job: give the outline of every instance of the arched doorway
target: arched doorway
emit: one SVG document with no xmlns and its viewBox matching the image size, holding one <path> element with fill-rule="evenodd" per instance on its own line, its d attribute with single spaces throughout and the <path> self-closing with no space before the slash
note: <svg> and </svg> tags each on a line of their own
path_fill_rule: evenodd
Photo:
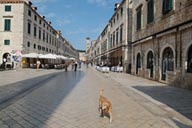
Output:
<svg viewBox="0 0 192 128">
<path fill-rule="evenodd" d="M 2 57 L 2 63 L 0 67 L 4 69 L 7 68 L 11 68 L 12 65 L 11 60 L 11 54 L 9 53 L 4 53 Z"/>
<path fill-rule="evenodd" d="M 10 62 L 11 60 L 10 61 L 11 57 L 11 54 L 9 53 L 4 53 L 2 59 L 3 59 L 3 63 Z"/>
<path fill-rule="evenodd" d="M 137 54 L 136 65 L 136 74 L 138 74 L 139 67 L 140 69 L 141 67 L 141 57 L 140 53 Z"/>
<path fill-rule="evenodd" d="M 174 62 L 173 58 L 174 58 L 173 54 L 173 50 L 169 47 L 168 47 L 163 51 L 162 58 L 162 75 L 161 80 L 166 80 L 166 71 L 173 71 L 174 69 Z"/>
<path fill-rule="evenodd" d="M 120 60 L 120 66 L 123 66 L 123 57 L 121 55 Z"/>
<path fill-rule="evenodd" d="M 153 63 L 153 52 L 151 51 L 149 51 L 147 55 L 147 69 L 150 69 L 150 78 L 153 78 L 153 66 L 154 68 Z"/>
<path fill-rule="evenodd" d="M 192 73 L 192 44 L 189 49 L 188 53 L 187 66 L 187 71 L 188 73 Z"/>
</svg>

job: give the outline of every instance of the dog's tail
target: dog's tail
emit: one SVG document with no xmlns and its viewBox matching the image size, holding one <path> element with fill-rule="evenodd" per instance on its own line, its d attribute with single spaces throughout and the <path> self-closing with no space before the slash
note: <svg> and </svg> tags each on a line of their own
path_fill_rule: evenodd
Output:
<svg viewBox="0 0 192 128">
<path fill-rule="evenodd" d="M 103 95 L 104 90 L 103 88 L 100 92 L 100 95 Z"/>
</svg>

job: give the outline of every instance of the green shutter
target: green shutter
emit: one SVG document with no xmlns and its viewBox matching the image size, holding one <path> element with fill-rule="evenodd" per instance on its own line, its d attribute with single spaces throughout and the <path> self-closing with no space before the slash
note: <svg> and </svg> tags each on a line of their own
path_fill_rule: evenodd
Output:
<svg viewBox="0 0 192 128">
<path fill-rule="evenodd" d="M 4 45 L 10 45 L 10 40 L 4 40 Z"/>
<path fill-rule="evenodd" d="M 168 9 L 170 12 L 173 8 L 173 0 L 169 0 L 169 5 Z"/>
<path fill-rule="evenodd" d="M 138 31 L 141 27 L 141 10 L 140 8 L 137 12 L 137 29 Z"/>
<path fill-rule="evenodd" d="M 32 33 L 31 32 L 31 25 L 32 24 L 28 23 L 28 34 Z"/>
<path fill-rule="evenodd" d="M 150 19 L 150 4 L 149 3 L 151 2 L 148 2 L 147 13 L 147 23 L 149 23 Z"/>
<path fill-rule="evenodd" d="M 4 30 L 6 31 L 10 31 L 10 27 L 11 23 L 10 19 L 5 19 Z"/>
<path fill-rule="evenodd" d="M 148 3 L 148 10 L 147 19 L 147 23 L 151 23 L 154 19 L 154 4 L 153 0 L 150 0 Z"/>
<path fill-rule="evenodd" d="M 163 14 L 165 14 L 172 10 L 173 10 L 173 0 L 163 0 Z"/>
<path fill-rule="evenodd" d="M 11 5 L 6 5 L 5 8 L 6 13 L 7 11 L 11 11 Z"/>
<path fill-rule="evenodd" d="M 151 0 L 151 21 L 155 20 L 154 19 L 154 0 Z"/>
<path fill-rule="evenodd" d="M 162 11 L 164 15 L 166 8 L 165 10 L 166 6 L 166 0 L 163 0 L 163 6 Z"/>
</svg>

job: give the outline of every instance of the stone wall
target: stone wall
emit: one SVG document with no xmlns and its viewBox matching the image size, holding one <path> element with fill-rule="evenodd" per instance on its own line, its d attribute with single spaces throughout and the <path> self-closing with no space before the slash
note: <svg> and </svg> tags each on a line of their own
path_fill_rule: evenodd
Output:
<svg viewBox="0 0 192 128">
<path fill-rule="evenodd" d="M 175 0 L 174 3 L 173 10 L 166 14 L 162 14 L 162 1 L 154 1 L 154 20 L 151 24 L 147 24 L 147 1 L 141 0 L 143 1 L 139 1 L 135 0 L 137 1 L 133 1 L 133 30 L 132 61 L 132 74 L 136 74 L 136 66 L 137 54 L 140 53 L 142 59 L 141 63 L 141 67 L 137 75 L 145 78 L 152 79 L 173 85 L 185 88 L 190 88 L 189 82 L 191 77 L 191 73 L 186 73 L 186 66 L 187 56 L 189 48 L 192 44 L 192 2 L 188 0 Z M 166 71 L 166 80 L 162 80 L 162 73 L 163 71 L 162 67 L 163 55 L 164 50 L 169 47 L 173 52 L 173 71 Z M 151 50 L 153 53 L 154 58 L 153 61 L 153 78 L 150 78 L 150 71 L 147 67 L 147 53 Z M 136 30 L 136 13 L 137 15 L 136 9 L 140 6 L 142 6 L 142 25 L 140 30 Z M 175 84 L 177 83 L 184 83 L 182 84 Z"/>
</svg>

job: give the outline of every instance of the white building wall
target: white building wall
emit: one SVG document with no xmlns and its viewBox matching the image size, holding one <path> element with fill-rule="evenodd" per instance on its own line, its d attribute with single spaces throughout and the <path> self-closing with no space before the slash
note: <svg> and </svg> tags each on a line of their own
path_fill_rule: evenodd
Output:
<svg viewBox="0 0 192 128">
<path fill-rule="evenodd" d="M 24 18 L 23 16 L 24 4 L 22 3 L 12 4 L 6 3 L 8 4 L 0 4 L 0 14 L 2 14 L 2 18 L 0 20 L 1 21 L 0 24 L 0 63 L 2 63 L 2 57 L 4 53 L 10 53 L 10 55 L 13 50 L 22 50 L 23 36 L 23 22 L 22 22 Z M 6 19 L 10 19 L 11 21 L 11 31 L 4 31 L 4 20 Z M 11 5 L 11 12 L 5 12 L 5 5 Z M 10 45 L 4 45 L 4 40 L 10 40 Z"/>
<path fill-rule="evenodd" d="M 65 41 L 59 37 L 57 37 L 57 31 L 52 27 L 50 22 L 46 21 L 45 17 L 44 17 L 37 13 L 35 8 L 30 4 L 27 2 L 22 1 L 18 0 L 16 1 L 8 2 L 5 0 L 1 0 L 3 1 L 0 1 L 0 50 L 0 65 L 2 62 L 4 52 L 5 53 L 13 54 L 16 51 L 20 51 L 24 54 L 33 52 L 42 54 L 51 53 L 55 54 L 60 53 L 73 56 L 78 56 L 77 52 L 76 51 L 68 42 L 69 41 Z M 11 19 L 11 31 L 4 31 L 4 20 L 7 19 Z M 11 5 L 11 11 L 9 12 L 5 12 L 5 5 Z M 10 45 L 4 45 L 4 40 L 7 40 L 6 39 L 10 40 Z M 28 23 L 32 24 L 31 25 L 31 32 L 29 35 L 28 30 Z M 34 26 L 36 26 L 36 38 L 34 35 Z M 39 29 L 41 29 L 41 39 L 39 39 Z M 43 31 L 45 31 L 45 41 L 43 41 Z M 29 10 L 31 11 L 31 16 L 27 15 Z M 67 50 L 62 46 L 66 46 L 63 44 L 67 44 Z M 59 41 L 62 45 L 58 47 L 58 46 Z M 38 45 L 41 46 L 41 49 L 38 49 Z M 28 42 L 30 42 L 30 46 L 28 46 Z M 36 48 L 34 48 L 34 44 L 36 44 Z M 47 37 L 47 33 L 48 35 L 48 39 L 46 39 Z M 41 50 L 43 46 L 44 50 Z M 35 17 L 36 15 L 36 19 L 35 21 Z M 41 19 L 41 23 L 40 25 L 40 21 Z"/>
</svg>

